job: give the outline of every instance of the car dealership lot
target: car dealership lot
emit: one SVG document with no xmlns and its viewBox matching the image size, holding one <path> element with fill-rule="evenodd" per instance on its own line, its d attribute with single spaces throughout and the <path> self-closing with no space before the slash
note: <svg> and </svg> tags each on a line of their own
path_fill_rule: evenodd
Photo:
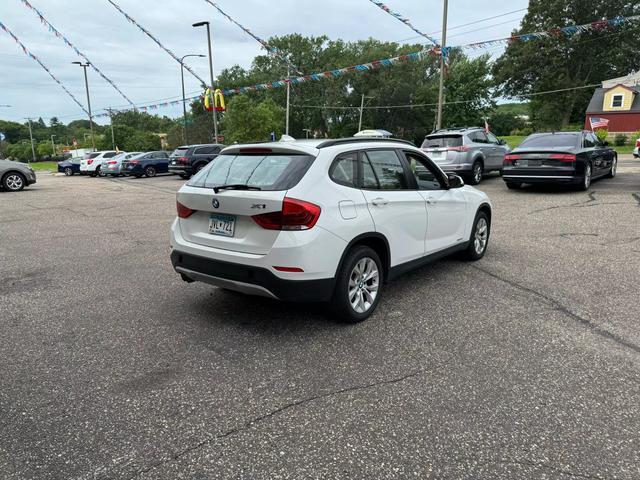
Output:
<svg viewBox="0 0 640 480">
<path fill-rule="evenodd" d="M 347 325 L 330 320 L 322 307 L 281 303 L 182 282 L 169 262 L 168 231 L 175 214 L 175 192 L 184 181 L 176 177 L 96 179 L 38 174 L 38 183 L 18 194 L 0 192 L 0 305 L 2 313 L 0 400 L 0 478 L 164 478 L 561 478 L 571 476 L 601 478 L 638 478 L 640 474 L 640 301 L 640 161 L 623 158 L 616 179 L 596 181 L 587 193 L 549 187 L 509 191 L 497 175 L 480 183 L 494 203 L 492 236 L 486 258 L 472 265 L 452 258 L 429 265 L 390 284 L 376 313 L 363 324 Z"/>
</svg>

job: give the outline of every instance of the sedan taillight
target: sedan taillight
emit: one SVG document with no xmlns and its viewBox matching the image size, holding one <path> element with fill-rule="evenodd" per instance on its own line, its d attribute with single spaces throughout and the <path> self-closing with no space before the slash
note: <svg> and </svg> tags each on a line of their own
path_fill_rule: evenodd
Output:
<svg viewBox="0 0 640 480">
<path fill-rule="evenodd" d="M 93 159 L 88 159 L 87 162 L 88 165 L 91 165 L 93 163 Z"/>
<path fill-rule="evenodd" d="M 176 203 L 177 209 L 177 213 L 179 218 L 187 218 L 197 211 L 192 209 L 191 209 L 182 204 L 178 201 Z"/>
<path fill-rule="evenodd" d="M 576 155 L 570 154 L 552 154 L 548 157 L 553 160 L 559 160 L 560 162 L 567 163 L 572 163 L 576 161 Z"/>
<path fill-rule="evenodd" d="M 117 161 L 108 161 L 107 164 L 109 165 L 113 165 L 117 164 Z"/>
<path fill-rule="evenodd" d="M 514 162 L 521 158 L 521 155 L 513 154 L 507 154 L 506 156 L 505 154 L 503 165 L 513 165 Z"/>
<path fill-rule="evenodd" d="M 285 197 L 281 211 L 256 215 L 252 217 L 254 221 L 264 229 L 273 230 L 288 230 L 290 231 L 311 229 L 316 223 L 319 218 L 321 212 L 321 208 L 314 204 L 301 200 Z"/>
</svg>

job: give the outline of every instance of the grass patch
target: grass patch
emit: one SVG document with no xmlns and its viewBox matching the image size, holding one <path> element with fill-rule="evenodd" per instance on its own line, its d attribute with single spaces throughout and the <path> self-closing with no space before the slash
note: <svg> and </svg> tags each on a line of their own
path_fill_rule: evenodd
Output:
<svg viewBox="0 0 640 480">
<path fill-rule="evenodd" d="M 49 161 L 51 162 L 36 162 L 30 163 L 30 166 L 36 171 L 41 171 L 46 170 L 57 171 L 57 162 L 53 162 Z"/>
<path fill-rule="evenodd" d="M 499 137 L 500 139 L 505 140 L 510 148 L 513 149 L 517 147 L 526 137 L 527 136 L 502 136 L 504 137 Z"/>
</svg>

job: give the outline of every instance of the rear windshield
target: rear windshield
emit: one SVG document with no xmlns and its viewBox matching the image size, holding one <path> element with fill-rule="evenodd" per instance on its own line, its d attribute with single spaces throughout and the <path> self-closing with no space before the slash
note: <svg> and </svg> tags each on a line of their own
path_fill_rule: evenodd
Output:
<svg viewBox="0 0 640 480">
<path fill-rule="evenodd" d="M 172 152 L 171 156 L 179 157 L 180 156 L 185 156 L 188 150 L 188 148 L 177 148 Z"/>
<path fill-rule="evenodd" d="M 83 158 L 84 159 L 92 159 L 100 155 L 100 152 L 93 152 L 91 153 L 86 153 Z"/>
<path fill-rule="evenodd" d="M 265 155 L 261 154 L 228 154 L 220 155 L 189 181 L 188 185 L 194 187 L 211 188 L 224 185 L 247 185 L 269 191 L 290 189 L 298 183 L 313 161 L 314 157 L 306 155 L 276 154 Z"/>
<path fill-rule="evenodd" d="M 462 146 L 463 142 L 462 140 L 462 136 L 458 135 L 449 135 L 447 136 L 430 136 L 425 139 L 423 143 L 421 148 L 429 148 L 452 147 L 457 147 Z"/>
<path fill-rule="evenodd" d="M 573 134 L 544 134 L 542 135 L 537 135 L 528 137 L 520 144 L 518 148 L 526 147 L 527 148 L 575 148 L 578 144 L 581 135 Z"/>
</svg>

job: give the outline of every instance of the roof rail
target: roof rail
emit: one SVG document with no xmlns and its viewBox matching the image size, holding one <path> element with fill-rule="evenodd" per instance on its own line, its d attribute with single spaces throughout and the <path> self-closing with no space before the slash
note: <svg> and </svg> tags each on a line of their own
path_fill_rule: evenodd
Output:
<svg viewBox="0 0 640 480">
<path fill-rule="evenodd" d="M 321 143 L 316 146 L 317 149 L 325 148 L 337 145 L 347 144 L 354 143 L 373 142 L 378 143 L 390 142 L 407 144 L 416 147 L 412 142 L 406 140 L 393 138 L 362 137 L 350 137 L 348 138 L 336 139 L 332 139 L 325 141 Z"/>
<path fill-rule="evenodd" d="M 460 127 L 456 127 L 444 128 L 433 130 L 431 134 L 440 132 L 453 131 L 468 130 L 483 129 L 483 127 L 475 126 L 467 127 L 469 126 L 464 126 Z"/>
</svg>

